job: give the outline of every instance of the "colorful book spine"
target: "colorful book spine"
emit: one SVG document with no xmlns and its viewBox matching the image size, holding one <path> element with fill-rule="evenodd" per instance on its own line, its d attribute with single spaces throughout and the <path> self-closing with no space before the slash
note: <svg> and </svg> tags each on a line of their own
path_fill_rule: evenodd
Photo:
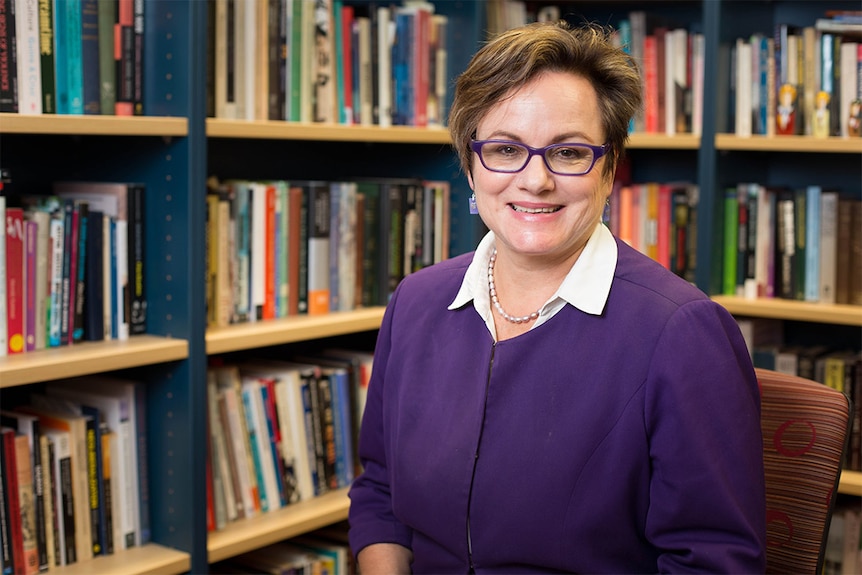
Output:
<svg viewBox="0 0 862 575">
<path fill-rule="evenodd" d="M 7 354 L 21 353 L 25 350 L 24 289 L 25 276 L 24 265 L 24 247 L 25 243 L 23 209 L 16 207 L 7 207 L 5 219 L 6 271 L 6 284 L 7 332 Z"/>
</svg>

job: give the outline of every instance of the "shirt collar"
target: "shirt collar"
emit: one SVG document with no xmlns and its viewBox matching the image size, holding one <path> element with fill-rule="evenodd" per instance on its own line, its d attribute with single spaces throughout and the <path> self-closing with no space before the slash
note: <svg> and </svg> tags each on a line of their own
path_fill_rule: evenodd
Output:
<svg viewBox="0 0 862 575">
<path fill-rule="evenodd" d="M 556 312 L 561 306 L 553 306 L 556 301 L 561 300 L 570 304 L 587 314 L 600 315 L 604 309 L 609 293 L 617 261 L 617 245 L 610 231 L 602 224 L 598 224 L 582 252 L 556 292 L 542 308 L 539 324 L 553 314 L 546 313 L 550 307 Z M 487 268 L 490 257 L 495 245 L 495 235 L 489 231 L 480 242 L 468 267 L 458 293 L 447 309 L 457 309 L 472 301 L 477 312 L 487 323 L 492 320 L 491 315 L 487 278 Z"/>
</svg>

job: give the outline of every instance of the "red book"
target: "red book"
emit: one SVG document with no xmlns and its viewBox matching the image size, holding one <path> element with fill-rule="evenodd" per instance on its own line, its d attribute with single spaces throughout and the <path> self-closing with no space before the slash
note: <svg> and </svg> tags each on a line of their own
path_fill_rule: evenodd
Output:
<svg viewBox="0 0 862 575">
<path fill-rule="evenodd" d="M 659 130 L 659 100 L 658 55 L 657 38 L 653 35 L 647 35 L 644 39 L 644 54 L 643 58 L 644 78 L 644 96 L 645 104 L 644 108 L 645 126 L 644 132 L 649 133 L 657 133 Z"/>
<path fill-rule="evenodd" d="M 10 428 L 2 428 L 2 450 L 0 454 L 2 458 L 2 466 L 4 486 L 4 495 L 6 499 L 9 531 L 9 541 L 11 545 L 11 555 L 14 575 L 22 575 L 26 574 L 24 559 L 24 544 L 21 519 L 16 452 L 16 432 Z"/>
<path fill-rule="evenodd" d="M 351 6 L 342 6 L 341 11 L 342 29 L 341 27 L 342 39 L 342 84 L 343 106 L 341 122 L 348 125 L 353 123 L 353 74 L 352 35 L 354 16 L 354 8 Z"/>
<path fill-rule="evenodd" d="M 277 316 L 275 310 L 276 298 L 276 288 L 275 242 L 276 206 L 276 187 L 268 182 L 265 186 L 265 250 L 264 257 L 265 295 L 263 311 L 263 319 L 273 319 Z M 252 257 L 257 257 L 257 253 Z"/>
<path fill-rule="evenodd" d="M 299 315 L 299 301 L 300 291 L 299 287 L 300 275 L 300 246 L 301 240 L 303 189 L 299 186 L 292 186 L 289 190 L 289 204 L 288 243 L 288 260 L 290 264 L 288 271 L 288 315 Z"/>
<path fill-rule="evenodd" d="M 6 235 L 6 290 L 8 354 L 23 352 L 25 348 L 24 329 L 24 221 L 22 208 L 14 207 L 7 207 L 5 231 Z"/>
</svg>

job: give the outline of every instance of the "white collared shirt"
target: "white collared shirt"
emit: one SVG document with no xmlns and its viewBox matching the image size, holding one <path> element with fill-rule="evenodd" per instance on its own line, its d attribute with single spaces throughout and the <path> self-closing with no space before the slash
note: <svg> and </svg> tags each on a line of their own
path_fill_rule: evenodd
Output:
<svg viewBox="0 0 862 575">
<path fill-rule="evenodd" d="M 529 329 L 534 329 L 555 315 L 567 303 L 586 313 L 597 315 L 602 313 L 608 297 L 617 261 L 617 244 L 610 231 L 601 222 L 596 227 L 580 255 L 557 290 L 545 303 L 539 311 L 539 316 Z M 489 293 L 488 278 L 488 265 L 495 246 L 495 236 L 493 232 L 488 232 L 481 241 L 466 272 L 459 291 L 448 309 L 453 310 L 463 306 L 472 300 L 475 309 L 485 322 L 491 334 L 496 338 L 496 331 Z"/>
</svg>

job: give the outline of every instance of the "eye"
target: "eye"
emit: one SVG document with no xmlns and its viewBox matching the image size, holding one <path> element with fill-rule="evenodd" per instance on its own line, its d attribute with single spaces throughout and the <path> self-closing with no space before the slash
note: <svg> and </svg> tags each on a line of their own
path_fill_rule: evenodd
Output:
<svg viewBox="0 0 862 575">
<path fill-rule="evenodd" d="M 554 148 L 553 153 L 558 159 L 566 161 L 577 161 L 589 157 L 591 151 L 587 148 L 583 148 L 578 146 L 561 146 L 563 147 Z"/>
</svg>

